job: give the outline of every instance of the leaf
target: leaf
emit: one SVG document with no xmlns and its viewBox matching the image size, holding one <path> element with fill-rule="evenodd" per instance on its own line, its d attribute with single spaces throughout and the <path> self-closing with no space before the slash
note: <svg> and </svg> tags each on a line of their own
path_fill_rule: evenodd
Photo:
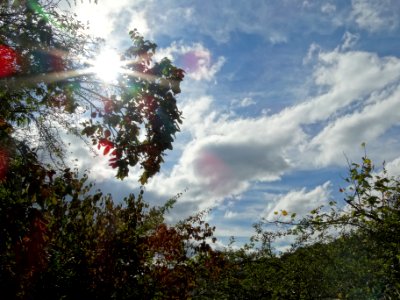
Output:
<svg viewBox="0 0 400 300">
<path fill-rule="evenodd" d="M 110 146 L 106 146 L 103 152 L 103 155 L 107 155 L 111 149 L 111 147 Z"/>
</svg>

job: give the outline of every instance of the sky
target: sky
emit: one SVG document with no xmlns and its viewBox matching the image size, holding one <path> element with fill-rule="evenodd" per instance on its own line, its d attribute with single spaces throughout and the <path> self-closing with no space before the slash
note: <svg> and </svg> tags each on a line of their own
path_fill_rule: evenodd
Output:
<svg viewBox="0 0 400 300">
<path fill-rule="evenodd" d="M 179 193 L 183 193 L 168 218 L 172 222 L 206 209 L 212 209 L 206 218 L 216 229 L 216 235 L 223 244 L 232 236 L 242 243 L 255 233 L 251 225 L 263 218 L 274 219 L 274 211 L 284 210 L 301 216 L 318 206 L 344 197 L 337 191 L 344 186 L 349 161 L 359 162 L 364 154 L 361 144 L 366 143 L 367 153 L 379 167 L 384 160 L 390 173 L 394 175 L 400 174 L 400 108 L 400 2 L 396 0 L 357 0 L 349 1 L 317 0 L 247 1 L 221 0 L 181 0 L 140 1 L 136 0 L 99 0 L 97 5 L 87 1 L 72 7 L 79 19 L 89 23 L 91 34 L 105 38 L 109 47 L 122 50 L 129 46 L 128 31 L 136 27 L 144 37 L 158 44 L 157 58 L 168 57 L 187 72 L 177 104 L 183 113 L 184 122 L 174 144 L 174 150 L 168 152 L 160 173 L 150 180 L 145 189 L 146 200 L 157 206 Z M 138 189 L 138 169 L 131 170 L 129 178 L 122 181 L 115 180 L 115 170 L 108 168 L 107 157 L 100 156 L 93 158 L 88 150 L 74 142 L 71 149 L 79 159 L 78 167 L 90 169 L 90 176 L 98 186 L 118 199 Z"/>
</svg>

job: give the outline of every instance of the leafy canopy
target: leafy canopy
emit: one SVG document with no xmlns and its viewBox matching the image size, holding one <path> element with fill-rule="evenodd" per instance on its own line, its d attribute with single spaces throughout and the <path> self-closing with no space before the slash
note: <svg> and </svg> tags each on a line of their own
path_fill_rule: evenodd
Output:
<svg viewBox="0 0 400 300">
<path fill-rule="evenodd" d="M 110 166 L 117 170 L 117 177 L 122 179 L 128 175 L 129 167 L 140 165 L 143 171 L 139 181 L 143 184 L 159 170 L 166 150 L 171 150 L 175 135 L 181 122 L 181 113 L 177 107 L 175 96 L 181 92 L 180 84 L 184 76 L 184 71 L 176 67 L 166 58 L 158 62 L 153 60 L 157 45 L 141 37 L 135 29 L 129 33 L 133 45 L 120 55 L 124 70 L 112 84 L 101 81 L 93 72 L 93 61 L 103 46 L 100 40 L 91 38 L 84 34 L 84 25 L 65 12 L 60 12 L 55 1 L 45 1 L 27 0 L 22 3 L 3 1 L 0 5 L 0 60 L 3 64 L 0 68 L 0 97 L 2 104 L 0 110 L 0 120 L 15 131 L 13 136 L 22 140 L 27 140 L 29 144 L 46 151 L 56 161 L 60 162 L 65 152 L 58 130 L 63 129 L 78 136 L 89 138 L 85 141 L 102 150 L 104 155 L 110 155 Z"/>
</svg>

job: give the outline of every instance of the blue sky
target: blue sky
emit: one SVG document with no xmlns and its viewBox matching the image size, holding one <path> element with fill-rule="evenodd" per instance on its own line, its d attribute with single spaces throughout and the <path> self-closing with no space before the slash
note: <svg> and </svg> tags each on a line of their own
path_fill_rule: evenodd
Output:
<svg viewBox="0 0 400 300">
<path fill-rule="evenodd" d="M 187 72 L 178 100 L 185 119 L 172 151 L 168 155 L 160 173 L 152 179 L 146 187 L 147 200 L 154 204 L 159 204 L 180 192 L 184 192 L 168 218 L 173 221 L 208 208 L 212 209 L 207 218 L 217 229 L 216 233 L 223 243 L 232 235 L 243 241 L 253 233 L 252 224 L 263 217 L 273 218 L 273 212 L 285 209 L 301 216 L 317 206 L 342 197 L 338 192 L 346 175 L 347 159 L 358 162 L 363 154 L 361 143 L 366 142 L 368 154 L 378 165 L 385 160 L 393 176 L 400 173 L 399 141 L 400 109 L 400 2 L 395 0 L 313 1 L 288 0 L 278 1 L 234 1 L 222 0 L 185 1 L 169 0 L 165 1 L 99 0 L 97 5 L 86 3 L 71 7 L 80 19 L 91 23 L 91 32 L 106 39 L 109 46 L 120 50 L 129 45 L 128 30 L 136 28 L 147 38 L 159 44 L 158 58 L 167 56 Z M 87 158 L 91 155 L 78 144 L 74 144 L 72 149 L 80 160 L 78 166 L 91 169 L 91 176 L 99 186 L 118 198 L 138 189 L 137 170 L 132 170 L 130 178 L 121 182 L 114 179 L 114 171 L 107 168 L 107 157 Z"/>
</svg>

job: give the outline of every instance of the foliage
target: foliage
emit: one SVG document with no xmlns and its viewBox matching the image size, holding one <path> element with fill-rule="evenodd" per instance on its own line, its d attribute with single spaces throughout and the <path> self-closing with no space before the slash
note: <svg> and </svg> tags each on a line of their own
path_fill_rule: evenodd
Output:
<svg viewBox="0 0 400 300">
<path fill-rule="evenodd" d="M 238 278 L 238 283 L 245 286 L 241 289 L 250 289 L 247 280 L 251 278 L 262 278 L 262 282 L 251 288 L 255 291 L 261 288 L 270 293 L 264 299 L 329 299 L 333 298 L 348 299 L 396 299 L 400 296 L 399 275 L 400 248 L 399 205 L 400 181 L 394 177 L 390 177 L 385 167 L 379 172 L 375 172 L 371 161 L 365 154 L 361 164 L 353 163 L 349 165 L 349 176 L 345 180 L 348 186 L 339 190 L 346 195 L 342 205 L 330 200 L 329 207 L 318 207 L 298 221 L 294 213 L 290 215 L 285 209 L 275 221 L 264 221 L 255 225 L 256 231 L 253 241 L 262 246 L 259 250 L 252 248 L 258 256 L 239 269 L 245 274 Z M 272 245 L 276 239 L 291 236 L 296 238 L 291 248 L 280 254 L 273 250 Z M 267 230 L 271 224 L 278 225 L 279 230 Z M 248 259 L 255 256 L 249 252 L 244 256 Z M 255 284 L 257 280 L 250 280 L 250 284 Z"/>
<path fill-rule="evenodd" d="M 399 202 L 400 182 L 397 178 L 389 176 L 385 167 L 379 172 L 374 172 L 374 167 L 369 157 L 363 156 L 361 164 L 351 163 L 349 170 L 349 177 L 345 179 L 349 186 L 340 190 L 345 194 L 345 206 L 341 208 L 335 201 L 330 203 L 330 211 L 324 210 L 323 207 L 314 210 L 305 218 L 298 223 L 294 232 L 300 234 L 303 238 L 319 232 L 321 238 L 326 238 L 332 228 L 336 229 L 340 236 L 351 234 L 358 237 L 363 249 L 367 249 L 371 260 L 379 261 L 381 267 L 379 271 L 382 280 L 382 295 L 388 298 L 392 297 L 396 298 L 400 296 L 400 221 L 400 206 Z M 377 270 L 366 270 L 366 274 L 372 275 Z"/>
<path fill-rule="evenodd" d="M 143 201 L 143 190 L 137 197 L 130 195 L 121 203 L 98 191 L 93 192 L 87 176 L 79 177 L 77 170 L 73 171 L 67 166 L 62 170 L 59 165 L 44 165 L 38 158 L 37 152 L 41 149 L 38 139 L 42 139 L 50 154 L 62 157 L 64 147 L 54 130 L 63 126 L 77 135 L 85 135 L 92 139 L 93 145 L 104 147 L 103 154 L 111 153 L 111 166 L 118 169 L 117 177 L 123 178 L 128 175 L 128 167 L 140 163 L 144 170 L 141 180 L 143 184 L 158 171 L 165 149 L 172 149 L 173 136 L 179 129 L 180 113 L 177 109 L 175 95 L 179 93 L 183 72 L 166 59 L 158 63 L 151 61 L 157 45 L 143 39 L 135 30 L 130 33 L 134 45 L 125 52 L 127 76 L 120 76 L 116 85 L 106 87 L 91 74 L 77 67 L 90 68 L 73 59 L 79 55 L 91 56 L 100 44 L 87 38 L 80 33 L 84 26 L 68 15 L 60 15 L 54 2 L 27 1 L 21 4 L 16 2 L 1 3 L 0 12 L 3 19 L 0 24 L 1 93 L 0 124 L 0 283 L 5 299 L 133 299 L 189 298 L 197 283 L 198 271 L 207 276 L 213 273 L 214 252 L 208 242 L 213 240 L 213 229 L 201 219 L 202 215 L 194 216 L 174 226 L 165 224 L 164 215 L 171 207 L 174 200 L 161 207 L 151 207 Z M 78 131 L 69 120 L 82 117 L 82 131 Z M 32 125 L 36 125 L 38 137 L 28 138 L 26 129 L 32 132 Z M 23 33 L 16 36 L 16 27 Z M 139 141 L 144 130 L 146 138 Z M 113 95 L 107 97 L 102 95 L 107 92 Z"/>
<path fill-rule="evenodd" d="M 81 34 L 84 26 L 67 13 L 60 12 L 55 1 L 2 1 L 0 5 L 0 82 L 1 86 L 0 131 L 0 286 L 6 299 L 189 299 L 198 285 L 199 276 L 214 277 L 220 268 L 215 267 L 218 255 L 210 246 L 215 228 L 204 222 L 201 214 L 189 218 L 173 226 L 164 222 L 164 214 L 173 206 L 174 198 L 161 207 L 150 207 L 143 199 L 143 190 L 137 197 L 130 195 L 121 202 L 94 190 L 86 175 L 78 176 L 78 170 L 73 171 L 65 164 L 46 165 L 37 157 L 45 149 L 58 163 L 66 149 L 56 131 L 63 128 L 79 136 L 85 136 L 106 155 L 111 154 L 110 166 L 117 169 L 117 177 L 122 179 L 128 175 L 129 166 L 141 165 L 143 173 L 140 179 L 142 184 L 158 171 L 165 151 L 170 150 L 181 119 L 175 97 L 180 91 L 180 83 L 185 75 L 167 59 L 157 62 L 152 61 L 157 45 L 145 40 L 135 30 L 129 33 L 133 44 L 122 56 L 125 70 L 114 84 L 101 83 L 91 71 L 91 60 L 100 50 L 101 42 Z"/>
<path fill-rule="evenodd" d="M 237 250 L 230 248 L 224 251 L 219 261 L 220 269 L 218 278 L 210 280 L 204 278 L 201 286 L 197 288 L 196 299 L 208 299 L 212 298 L 225 299 L 399 299 L 399 261 L 400 255 L 399 208 L 398 197 L 400 190 L 399 179 L 389 176 L 384 166 L 380 172 L 375 172 L 371 161 L 365 154 L 360 165 L 355 163 L 349 165 L 349 176 L 345 179 L 348 186 L 340 191 L 346 195 L 343 204 L 331 201 L 328 207 L 318 207 L 301 219 L 296 219 L 296 215 L 285 210 L 276 214 L 277 219 L 273 221 L 264 220 L 254 225 L 256 232 L 249 244 Z M 274 249 L 281 237 L 286 239 L 295 237 L 293 244 L 286 250 L 279 252 Z M 277 225 L 276 229 L 271 230 L 271 225 Z"/>
<path fill-rule="evenodd" d="M 70 14 L 60 12 L 55 1 L 45 1 L 27 0 L 21 6 L 17 0 L 10 3 L 3 1 L 0 5 L 0 51 L 2 64 L 0 83 L 1 87 L 0 96 L 2 103 L 0 110 L 0 120 L 14 127 L 15 132 L 14 137 L 27 140 L 30 133 L 29 143 L 45 149 L 55 159 L 64 157 L 64 146 L 57 132 L 62 128 L 81 137 L 86 135 L 92 145 L 103 149 L 104 155 L 111 154 L 110 166 L 117 169 L 117 177 L 122 179 L 128 175 L 129 168 L 139 164 L 143 170 L 140 180 L 143 185 L 147 179 L 159 171 L 165 151 L 172 148 L 172 142 L 181 122 L 181 114 L 177 107 L 175 97 L 180 91 L 180 83 L 184 78 L 183 70 L 176 67 L 167 58 L 157 63 L 152 60 L 158 45 L 143 39 L 136 30 L 129 32 L 133 44 L 121 57 L 124 62 L 124 71 L 113 84 L 104 83 L 96 78 L 96 74 L 92 74 L 90 61 L 101 51 L 102 43 L 83 34 L 84 25 L 73 18 Z M 32 126 L 36 127 L 37 134 L 32 130 Z"/>
<path fill-rule="evenodd" d="M 78 177 L 78 171 L 61 164 L 46 165 L 37 158 L 44 149 L 60 163 L 65 149 L 57 130 L 62 129 L 84 137 L 110 157 L 110 165 L 121 179 L 128 175 L 129 168 L 139 164 L 143 170 L 140 180 L 142 184 L 159 171 L 166 150 L 170 149 L 182 118 L 174 97 L 179 93 L 184 74 L 167 59 L 152 61 L 157 45 L 140 36 L 136 30 L 129 32 L 133 45 L 121 56 L 125 70 L 113 84 L 101 82 L 91 72 L 91 61 L 101 49 L 101 42 L 83 35 L 84 26 L 70 15 L 59 11 L 55 1 L 2 1 L 0 5 L 0 169 L 0 288 L 5 299 L 323 299 L 400 299 L 400 182 L 398 178 L 390 177 L 385 168 L 376 173 L 370 159 L 365 154 L 361 164 L 350 164 L 346 187 L 340 190 L 345 195 L 344 203 L 330 202 L 329 207 L 318 207 L 301 219 L 296 219 L 296 214 L 283 209 L 272 224 L 279 225 L 281 230 L 266 230 L 272 222 L 264 220 L 254 225 L 256 232 L 249 244 L 240 249 L 212 250 L 215 229 L 203 220 L 203 212 L 173 225 L 167 224 L 163 217 L 177 199 L 172 199 L 160 207 L 151 207 L 143 200 L 143 189 L 137 196 L 131 195 L 118 202 L 99 190 L 95 191 L 86 174 Z M 274 248 L 278 238 L 295 236 L 291 248 L 280 254 Z"/>
<path fill-rule="evenodd" d="M 0 184 L 0 220 L 1 224 L 0 239 L 0 286 L 6 299 L 162 299 L 168 298 L 188 299 L 197 285 L 197 275 L 200 271 L 207 278 L 218 270 L 213 265 L 217 255 L 210 247 L 209 240 L 213 240 L 213 228 L 203 221 L 201 214 L 187 219 L 174 226 L 164 223 L 164 215 L 171 207 L 175 200 L 171 200 L 161 207 L 151 207 L 143 201 L 143 190 L 137 197 L 130 195 L 124 199 L 124 204 L 116 204 L 110 195 L 104 195 L 99 191 L 93 192 L 87 177 L 78 177 L 77 173 L 66 168 L 60 175 L 39 163 L 34 152 L 21 153 L 21 145 L 8 157 L 8 167 L 5 178 Z"/>
</svg>

